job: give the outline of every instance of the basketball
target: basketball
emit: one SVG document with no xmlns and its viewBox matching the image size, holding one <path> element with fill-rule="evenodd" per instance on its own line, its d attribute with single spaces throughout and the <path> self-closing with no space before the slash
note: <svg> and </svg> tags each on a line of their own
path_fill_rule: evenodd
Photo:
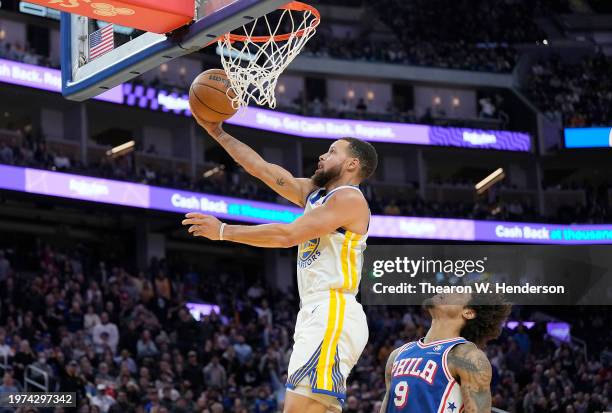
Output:
<svg viewBox="0 0 612 413">
<path fill-rule="evenodd" d="M 224 70 L 220 69 L 211 69 L 202 73 L 196 77 L 191 86 L 189 96 L 189 102 L 192 114 L 202 120 L 210 122 L 221 122 L 230 118 L 237 112 L 228 96 L 235 97 L 235 94 L 231 88 L 230 82 Z"/>
</svg>

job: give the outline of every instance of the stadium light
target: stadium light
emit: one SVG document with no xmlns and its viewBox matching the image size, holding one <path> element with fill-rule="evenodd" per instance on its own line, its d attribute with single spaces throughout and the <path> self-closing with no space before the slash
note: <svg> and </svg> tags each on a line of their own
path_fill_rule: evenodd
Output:
<svg viewBox="0 0 612 413">
<path fill-rule="evenodd" d="M 132 140 L 117 146 L 111 149 L 106 152 L 106 155 L 110 157 L 115 158 L 126 155 L 130 153 L 134 150 L 135 146 L 135 142 L 136 141 Z"/>
<path fill-rule="evenodd" d="M 222 165 L 215 167 L 203 173 L 203 177 L 205 178 L 209 178 L 225 169 L 225 165 Z"/>
<path fill-rule="evenodd" d="M 499 168 L 475 185 L 476 194 L 480 195 L 485 192 L 489 189 L 495 184 L 505 178 L 505 173 L 503 168 Z"/>
</svg>

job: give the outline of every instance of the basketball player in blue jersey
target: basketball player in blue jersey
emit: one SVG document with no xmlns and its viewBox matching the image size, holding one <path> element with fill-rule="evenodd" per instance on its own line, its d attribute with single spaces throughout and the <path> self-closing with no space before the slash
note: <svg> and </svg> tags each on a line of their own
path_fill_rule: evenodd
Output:
<svg viewBox="0 0 612 413">
<path fill-rule="evenodd" d="M 191 212 L 183 222 L 193 235 L 215 240 L 225 240 L 259 247 L 284 248 L 298 245 L 297 276 L 301 305 L 296 322 L 293 351 L 290 357 L 284 413 L 339 413 L 346 394 L 346 379 L 367 344 L 368 332 L 366 317 L 361 306 L 355 299 L 359 286 L 370 217 L 368 203 L 357 186 L 375 171 L 378 160 L 376 151 L 369 143 L 353 138 L 345 138 L 334 142 L 326 153 L 320 156 L 317 169 L 311 178 L 295 178 L 282 167 L 267 162 L 248 146 L 226 133 L 220 125 L 197 120 L 213 138 L 250 174 L 258 178 L 283 197 L 305 209 L 305 214 L 289 224 L 243 225 L 228 225 L 211 216 Z"/>
<path fill-rule="evenodd" d="M 408 343 L 393 351 L 388 359 L 385 374 L 387 390 L 380 413 L 491 413 L 491 395 L 490 386 L 492 374 L 491 365 L 482 349 L 487 342 L 498 337 L 511 308 L 500 296 L 480 294 L 476 297 L 471 294 L 450 294 L 435 296 L 424 303 L 432 318 L 432 324 L 425 337 L 417 341 Z"/>
</svg>

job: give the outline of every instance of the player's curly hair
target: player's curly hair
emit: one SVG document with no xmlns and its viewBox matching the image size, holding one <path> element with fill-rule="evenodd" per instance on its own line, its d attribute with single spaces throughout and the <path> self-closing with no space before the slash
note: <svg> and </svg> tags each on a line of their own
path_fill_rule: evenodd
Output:
<svg viewBox="0 0 612 413">
<path fill-rule="evenodd" d="M 474 294 L 466 306 L 474 310 L 476 314 L 474 319 L 467 320 L 460 333 L 462 337 L 474 343 L 479 347 L 484 347 L 488 341 L 498 338 L 502 331 L 503 325 L 505 321 L 510 314 L 512 306 L 502 295 L 496 294 Z"/>
</svg>

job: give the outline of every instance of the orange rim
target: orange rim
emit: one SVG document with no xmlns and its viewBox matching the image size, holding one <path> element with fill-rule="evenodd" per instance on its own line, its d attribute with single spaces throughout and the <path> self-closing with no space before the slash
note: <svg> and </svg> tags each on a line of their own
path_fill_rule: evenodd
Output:
<svg viewBox="0 0 612 413">
<path fill-rule="evenodd" d="M 276 42 L 286 41 L 293 36 L 302 37 L 307 32 L 314 30 L 320 24 L 320 14 L 318 10 L 312 6 L 298 1 L 293 1 L 283 6 L 279 7 L 279 10 L 286 10 L 308 12 L 312 13 L 315 17 L 311 22 L 309 27 L 300 30 L 293 33 L 290 33 L 273 36 L 257 36 L 251 37 L 244 35 L 238 35 L 230 33 L 220 37 L 228 37 L 231 42 L 244 42 L 249 41 L 255 43 L 264 43 L 270 40 L 271 38 Z"/>
</svg>

